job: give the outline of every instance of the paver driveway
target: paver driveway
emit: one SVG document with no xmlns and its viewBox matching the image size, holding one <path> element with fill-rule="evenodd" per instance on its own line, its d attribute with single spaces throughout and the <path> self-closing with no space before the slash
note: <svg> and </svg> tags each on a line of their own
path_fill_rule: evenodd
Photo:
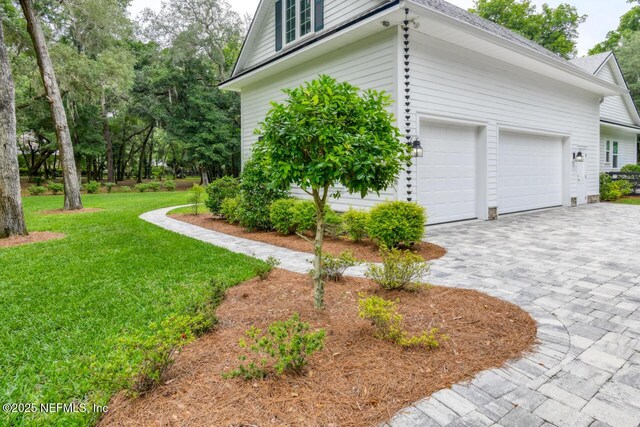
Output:
<svg viewBox="0 0 640 427">
<path fill-rule="evenodd" d="M 469 383 L 455 385 L 452 389 L 442 390 L 398 413 L 388 424 L 394 426 L 483 426 L 488 425 L 519 426 L 599 426 L 603 425 L 636 427 L 640 425 L 640 206 L 596 204 L 577 208 L 564 208 L 503 217 L 499 221 L 467 223 L 427 229 L 428 240 L 448 248 L 447 256 L 432 263 L 431 282 L 451 286 L 474 288 L 511 301 L 526 309 L 537 321 L 540 344 L 534 353 L 501 368 L 482 372 Z M 165 217 L 168 208 L 141 215 L 143 219 L 173 231 L 237 251 L 264 258 L 272 254 L 283 261 L 281 267 L 297 271 L 309 269 L 308 256 L 207 230 Z M 359 276 L 363 269 L 353 269 L 351 273 Z"/>
</svg>

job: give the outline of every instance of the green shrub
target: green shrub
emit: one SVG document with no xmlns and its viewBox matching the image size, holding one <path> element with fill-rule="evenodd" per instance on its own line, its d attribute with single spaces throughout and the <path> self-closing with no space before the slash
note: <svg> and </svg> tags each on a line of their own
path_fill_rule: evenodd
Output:
<svg viewBox="0 0 640 427">
<path fill-rule="evenodd" d="M 100 185 L 98 182 L 94 181 L 91 181 L 86 184 L 85 183 L 85 188 L 88 194 L 95 194 L 99 191 L 100 187 Z"/>
<path fill-rule="evenodd" d="M 284 235 L 293 234 L 297 229 L 297 225 L 294 219 L 294 210 L 299 202 L 297 199 L 289 198 L 276 200 L 272 203 L 269 208 L 271 224 L 275 230 Z"/>
<path fill-rule="evenodd" d="M 358 242 L 367 237 L 367 226 L 370 217 L 368 212 L 351 208 L 342 215 L 343 227 L 346 233 L 352 241 Z"/>
<path fill-rule="evenodd" d="M 120 192 L 127 193 L 132 191 L 131 187 L 129 186 L 120 186 L 119 189 Z"/>
<path fill-rule="evenodd" d="M 217 216 L 221 215 L 221 206 L 224 199 L 237 197 L 239 193 L 239 179 L 232 177 L 226 176 L 215 180 L 207 186 L 206 190 L 208 195 L 208 198 L 206 202 L 206 206 L 212 214 Z"/>
<path fill-rule="evenodd" d="M 266 169 L 259 158 L 253 158 L 246 162 L 241 176 L 240 189 L 241 198 L 238 211 L 239 221 L 242 226 L 250 230 L 272 230 L 269 209 L 270 205 L 276 200 L 289 197 L 289 191 L 278 189 L 270 185 L 270 180 L 266 173 Z"/>
<path fill-rule="evenodd" d="M 241 347 L 256 355 L 258 361 L 249 361 L 246 355 L 238 356 L 241 363 L 239 367 L 231 371 L 223 373 L 223 377 L 228 378 L 240 377 L 247 380 L 266 377 L 271 370 L 278 376 L 286 373 L 301 374 L 308 363 L 307 357 L 324 348 L 324 341 L 326 334 L 325 330 L 321 329 L 315 332 L 309 332 L 309 325 L 301 321 L 298 314 L 294 314 L 291 318 L 285 321 L 277 321 L 270 324 L 265 332 L 253 326 L 245 332 L 246 338 L 239 342 Z"/>
<path fill-rule="evenodd" d="M 384 202 L 371 209 L 369 221 L 367 225 L 367 232 L 369 236 L 380 245 L 388 248 L 407 247 L 421 240 L 423 236 L 426 219 L 425 209 L 416 203 L 400 201 Z"/>
<path fill-rule="evenodd" d="M 64 191 L 64 187 L 63 183 L 61 183 L 49 182 L 47 186 L 49 190 L 54 195 Z"/>
<path fill-rule="evenodd" d="M 640 164 L 628 164 L 624 166 L 619 170 L 622 172 L 640 173 Z"/>
<path fill-rule="evenodd" d="M 633 190 L 632 184 L 628 181 L 620 179 L 614 181 L 608 174 L 604 172 L 600 174 L 600 199 L 603 201 L 613 201 L 630 194 Z"/>
<path fill-rule="evenodd" d="M 338 237 L 344 234 L 344 230 L 343 225 L 342 216 L 334 211 L 328 206 L 325 206 L 324 214 L 325 220 L 325 225 L 324 229 L 325 235 L 334 237 Z"/>
<path fill-rule="evenodd" d="M 240 196 L 231 198 L 227 198 L 222 201 L 220 211 L 221 217 L 225 218 L 229 223 L 235 223 L 239 222 L 239 216 L 238 214 L 240 202 Z"/>
<path fill-rule="evenodd" d="M 316 228 L 316 217 L 317 217 L 315 204 L 309 200 L 298 200 L 293 209 L 292 214 L 292 219 L 295 225 L 296 231 L 300 233 L 309 232 L 315 234 Z"/>
<path fill-rule="evenodd" d="M 205 197 L 206 190 L 201 186 L 195 183 L 189 191 L 189 203 L 191 204 L 192 210 L 195 215 L 199 215 L 200 211 L 200 206 L 203 202 Z"/>
<path fill-rule="evenodd" d="M 175 191 L 176 189 L 176 185 L 175 181 L 171 180 L 166 180 L 164 183 L 164 187 L 169 191 Z"/>
<path fill-rule="evenodd" d="M 359 260 L 354 257 L 351 251 L 344 251 L 337 257 L 331 255 L 323 252 L 321 260 L 321 277 L 324 281 L 326 279 L 337 282 L 342 280 L 345 270 L 358 264 Z M 312 277 L 316 274 L 313 268 L 309 273 Z"/>
<path fill-rule="evenodd" d="M 27 192 L 32 196 L 39 196 L 44 194 L 47 190 L 47 188 L 43 186 L 36 185 L 32 185 L 27 188 Z"/>
<path fill-rule="evenodd" d="M 375 334 L 377 338 L 393 342 L 403 347 L 414 347 L 418 346 L 430 349 L 437 348 L 439 344 L 438 338 L 442 339 L 446 339 L 445 335 L 437 338 L 438 328 L 433 328 L 416 336 L 409 335 L 405 330 L 403 325 L 404 320 L 401 314 L 397 310 L 397 301 L 392 301 L 376 296 L 371 296 L 361 295 L 358 302 L 360 317 L 371 321 L 376 330 Z"/>
<path fill-rule="evenodd" d="M 390 250 L 383 249 L 381 253 L 383 260 L 382 265 L 373 264 L 369 264 L 368 268 L 364 275 L 386 290 L 398 289 L 413 290 L 428 285 L 423 282 L 423 278 L 429 273 L 430 266 L 422 257 L 407 250 L 404 251 L 394 248 Z"/>
<path fill-rule="evenodd" d="M 269 256 L 264 263 L 260 264 L 254 268 L 254 271 L 261 281 L 267 280 L 273 268 L 274 268 L 280 264 L 280 261 L 274 257 Z"/>
<path fill-rule="evenodd" d="M 134 188 L 140 192 L 141 193 L 143 193 L 149 190 L 149 185 L 145 183 L 138 183 L 140 184 L 136 184 Z"/>
<path fill-rule="evenodd" d="M 148 183 L 148 188 L 154 192 L 161 190 L 162 186 L 162 184 L 161 183 L 157 181 L 153 181 L 153 182 Z"/>
<path fill-rule="evenodd" d="M 108 193 L 111 193 L 113 189 L 116 185 L 116 183 L 112 182 L 106 182 L 104 185 L 107 190 Z"/>
</svg>

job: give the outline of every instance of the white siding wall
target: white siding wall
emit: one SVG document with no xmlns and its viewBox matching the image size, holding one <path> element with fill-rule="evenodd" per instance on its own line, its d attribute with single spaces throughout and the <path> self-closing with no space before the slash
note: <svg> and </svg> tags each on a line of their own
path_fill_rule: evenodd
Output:
<svg viewBox="0 0 640 427">
<path fill-rule="evenodd" d="M 347 81 L 363 89 L 383 90 L 395 94 L 397 42 L 396 29 L 390 29 L 375 36 L 342 48 L 329 55 L 325 55 L 298 67 L 293 68 L 286 73 L 242 89 L 242 155 L 243 161 L 250 157 L 252 144 L 258 139 L 254 132 L 269 110 L 271 101 L 281 101 L 285 98 L 282 89 L 296 87 L 324 73 L 332 76 L 341 81 Z M 339 200 L 332 203 L 335 209 L 343 210 L 349 205 L 367 207 L 380 200 L 396 198 L 396 191 L 392 189 L 380 195 L 363 200 L 357 195 L 350 196 L 345 192 Z M 300 195 L 305 194 L 297 190 Z"/>
<path fill-rule="evenodd" d="M 600 157 L 600 170 L 605 172 L 608 171 L 617 171 L 624 165 L 637 163 L 637 137 L 636 133 L 626 132 L 622 130 L 602 127 L 601 132 Z M 617 140 L 619 144 L 619 155 L 618 168 L 614 169 L 611 162 L 607 163 L 605 162 L 606 158 L 605 153 L 607 139 L 612 143 Z M 613 146 L 611 145 L 611 161 L 613 154 Z"/>
<path fill-rule="evenodd" d="M 244 68 L 249 68 L 275 55 L 275 7 L 273 1 L 266 1 L 264 5 L 266 12 L 262 21 L 255 24 L 253 30 L 258 32 L 258 37 L 251 47 L 252 50 Z M 340 24 L 348 21 L 366 11 L 387 2 L 384 0 L 325 0 L 324 11 L 324 28 L 328 29 Z"/>
<path fill-rule="evenodd" d="M 623 99 L 623 96 L 619 95 L 615 96 L 606 97 L 604 101 L 601 105 L 601 118 L 619 123 L 628 124 L 634 124 L 634 123 L 628 108 Z M 620 82 L 617 82 L 613 73 L 611 62 L 611 60 L 605 64 L 597 74 L 597 76 L 611 83 L 620 85 Z"/>
<path fill-rule="evenodd" d="M 589 147 L 589 152 L 597 154 L 589 157 L 586 165 L 588 174 L 587 195 L 598 195 L 599 137 L 599 99 L 597 95 L 540 77 L 526 71 L 430 37 L 412 32 L 411 66 L 413 107 L 420 113 L 487 123 L 487 200 L 489 208 L 497 205 L 497 156 L 499 127 L 517 127 L 570 135 L 572 150 L 578 145 Z M 576 171 L 571 169 L 571 197 L 576 195 Z"/>
</svg>

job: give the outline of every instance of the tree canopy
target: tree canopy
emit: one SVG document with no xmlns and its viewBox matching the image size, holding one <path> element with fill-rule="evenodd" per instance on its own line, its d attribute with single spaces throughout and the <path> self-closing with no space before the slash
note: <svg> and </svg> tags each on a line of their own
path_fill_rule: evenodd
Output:
<svg viewBox="0 0 640 427">
<path fill-rule="evenodd" d="M 545 3 L 540 12 L 530 0 L 475 0 L 474 7 L 469 11 L 484 18 L 510 29 L 556 53 L 561 56 L 567 58 L 575 56 L 578 33 L 578 26 L 586 20 L 587 16 L 579 14 L 576 7 L 563 3 L 554 8 Z"/>
</svg>

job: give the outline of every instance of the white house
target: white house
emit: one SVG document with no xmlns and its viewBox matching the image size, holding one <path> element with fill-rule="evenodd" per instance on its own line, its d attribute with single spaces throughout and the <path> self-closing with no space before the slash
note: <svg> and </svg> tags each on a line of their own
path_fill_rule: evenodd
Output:
<svg viewBox="0 0 640 427">
<path fill-rule="evenodd" d="M 253 132 L 269 110 L 270 102 L 284 99 L 283 89 L 297 86 L 323 73 L 366 89 L 383 90 L 391 94 L 395 102 L 392 108 L 406 139 L 420 139 L 425 155 L 416 159 L 409 175 L 401 177 L 396 187 L 383 194 L 365 199 L 345 195 L 333 205 L 338 210 L 348 206 L 367 207 L 383 199 L 413 199 L 427 207 L 430 224 L 472 219 L 493 219 L 502 214 L 563 205 L 570 206 L 598 200 L 600 160 L 600 105 L 603 97 L 625 97 L 629 90 L 621 82 L 584 69 L 565 60 L 534 43 L 502 27 L 441 0 L 261 0 L 231 78 L 221 88 L 242 92 L 242 144 L 243 160 L 250 155 L 252 144 L 259 138 Z"/>
<path fill-rule="evenodd" d="M 601 128 L 600 171 L 617 171 L 624 165 L 638 163 L 638 134 L 640 134 L 640 117 L 633 100 L 628 92 L 622 95 L 606 97 L 601 106 Z M 618 62 L 613 52 L 606 52 L 600 54 L 574 59 L 572 63 L 595 75 L 612 83 L 628 88 Z"/>
</svg>

